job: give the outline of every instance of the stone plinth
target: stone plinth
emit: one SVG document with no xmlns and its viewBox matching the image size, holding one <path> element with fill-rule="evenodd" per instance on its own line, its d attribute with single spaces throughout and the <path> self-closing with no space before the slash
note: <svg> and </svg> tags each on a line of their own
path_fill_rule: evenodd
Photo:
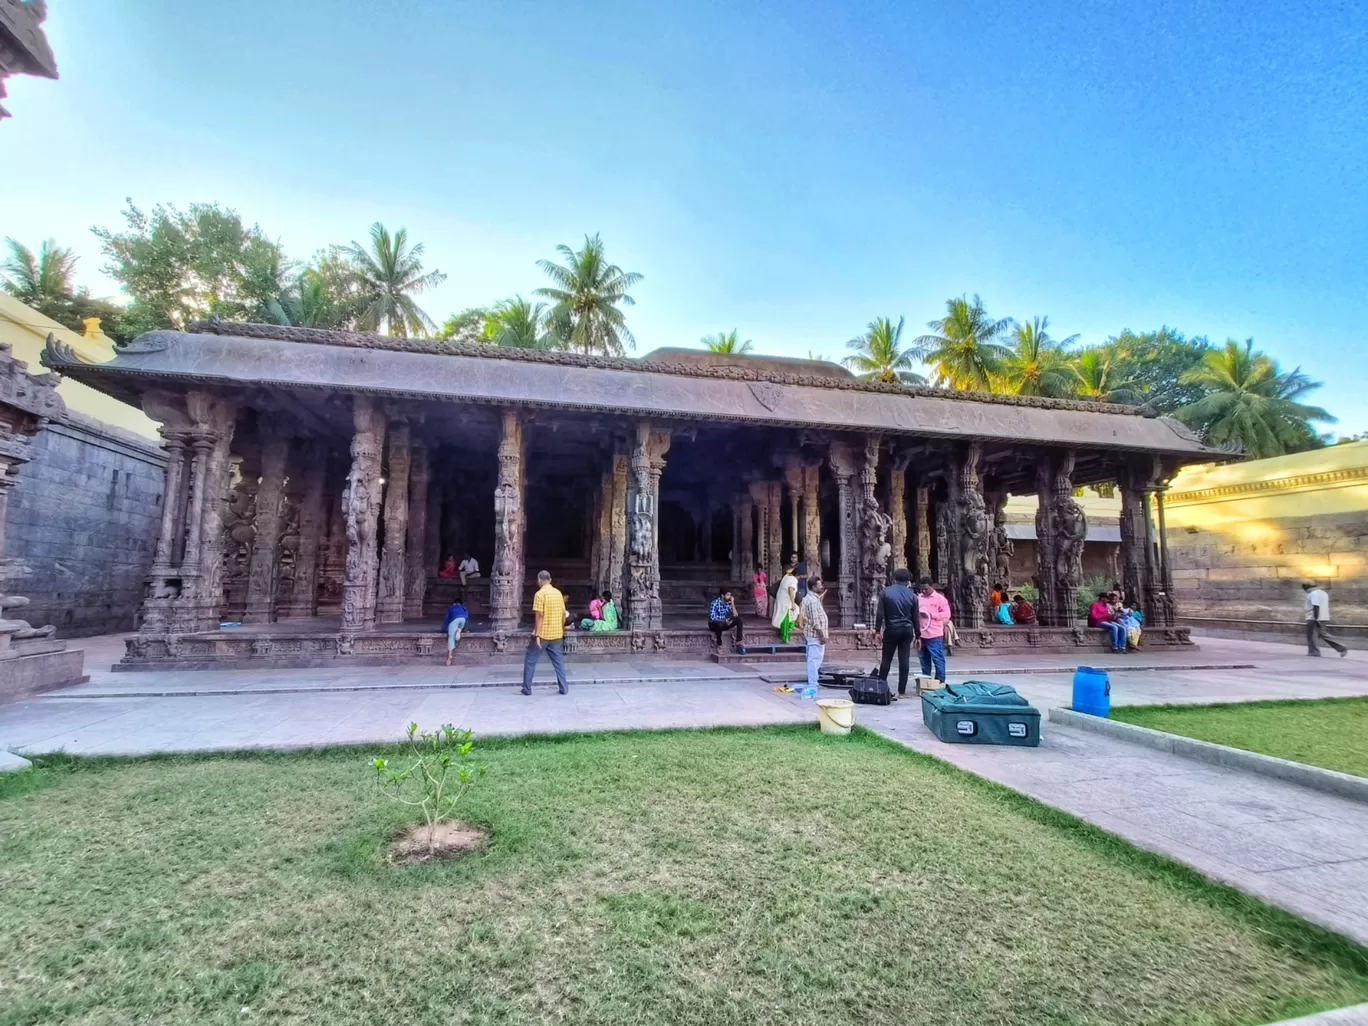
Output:
<svg viewBox="0 0 1368 1026">
<path fill-rule="evenodd" d="M 10 632 L 0 631 L 0 704 L 13 701 L 56 688 L 82 683 L 88 680 L 83 670 L 84 652 L 80 649 L 68 649 L 66 642 L 49 638 L 13 640 Z"/>
</svg>

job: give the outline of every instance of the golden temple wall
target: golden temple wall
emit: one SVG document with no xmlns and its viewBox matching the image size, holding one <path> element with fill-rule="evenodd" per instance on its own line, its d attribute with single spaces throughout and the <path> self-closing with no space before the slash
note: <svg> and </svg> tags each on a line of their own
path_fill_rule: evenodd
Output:
<svg viewBox="0 0 1368 1026">
<path fill-rule="evenodd" d="M 1333 620 L 1339 624 L 1368 624 L 1368 442 L 1355 442 L 1282 457 L 1225 465 L 1187 468 L 1174 479 L 1167 497 L 1168 542 L 1174 588 L 1181 617 L 1293 622 L 1302 619 L 1302 581 L 1317 580 L 1329 593 Z"/>
</svg>

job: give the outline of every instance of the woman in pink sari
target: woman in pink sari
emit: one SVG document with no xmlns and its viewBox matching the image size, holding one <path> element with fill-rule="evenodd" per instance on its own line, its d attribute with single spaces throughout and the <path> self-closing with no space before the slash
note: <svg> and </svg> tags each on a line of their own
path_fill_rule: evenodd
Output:
<svg viewBox="0 0 1368 1026">
<path fill-rule="evenodd" d="M 763 569 L 757 568 L 754 573 L 753 582 L 753 596 L 756 615 L 760 617 L 768 617 L 769 609 L 767 585 L 767 575 Z"/>
</svg>

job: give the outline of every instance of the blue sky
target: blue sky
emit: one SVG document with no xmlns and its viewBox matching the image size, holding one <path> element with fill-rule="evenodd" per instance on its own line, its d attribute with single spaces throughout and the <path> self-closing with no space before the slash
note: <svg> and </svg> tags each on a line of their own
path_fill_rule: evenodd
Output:
<svg viewBox="0 0 1368 1026">
<path fill-rule="evenodd" d="M 111 295 L 90 225 L 116 225 L 125 195 L 142 205 L 215 199 L 257 222 L 297 257 L 328 243 L 362 239 L 372 220 L 407 227 L 449 279 L 423 303 L 433 318 L 544 284 L 533 262 L 597 230 L 615 263 L 646 275 L 629 320 L 642 352 L 735 327 L 766 353 L 836 357 L 872 317 L 905 315 L 914 334 L 955 294 L 979 292 L 996 316 L 1049 315 L 1057 337 L 1079 332 L 1085 342 L 1167 324 L 1192 335 L 1245 338 L 1327 383 L 1317 398 L 1339 416 L 1341 434 L 1368 430 L 1368 172 L 1368 11 L 1364 4 L 1272 2 L 799 3 L 564 4 L 412 2 L 49 0 L 48 28 L 62 80 L 9 79 L 11 119 L 0 126 L 0 233 L 34 243 L 50 235 L 81 253 L 80 279 Z"/>
</svg>

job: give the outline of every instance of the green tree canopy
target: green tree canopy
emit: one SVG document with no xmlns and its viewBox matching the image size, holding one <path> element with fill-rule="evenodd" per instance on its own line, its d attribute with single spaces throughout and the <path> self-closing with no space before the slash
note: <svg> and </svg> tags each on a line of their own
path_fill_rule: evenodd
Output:
<svg viewBox="0 0 1368 1026">
<path fill-rule="evenodd" d="M 915 339 L 913 347 L 924 353 L 923 360 L 933 371 L 933 382 L 938 385 L 971 390 L 990 391 L 1009 350 L 1000 340 L 1012 325 L 1011 318 L 996 320 L 988 315 L 979 296 L 975 294 L 971 302 L 965 295 L 948 301 L 946 317 L 928 323 L 933 333 Z"/>
<path fill-rule="evenodd" d="M 536 265 L 554 281 L 554 286 L 535 290 L 534 295 L 553 301 L 549 312 L 550 332 L 558 347 L 617 356 L 623 355 L 626 348 L 635 348 L 635 340 L 627 327 L 621 306 L 635 304 L 628 291 L 643 279 L 639 273 L 625 271 L 607 262 L 601 237 L 586 235 L 583 247 L 578 252 L 563 244 L 556 248 L 565 263 L 542 260 Z"/>
<path fill-rule="evenodd" d="M 446 275 L 440 271 L 424 272 L 422 263 L 423 243 L 409 245 L 406 229 L 401 228 L 392 234 L 381 222 L 371 225 L 369 245 L 352 242 L 346 251 L 355 264 L 365 304 L 358 319 L 358 326 L 365 331 L 376 331 L 399 336 L 424 336 L 434 328 L 433 322 L 418 305 L 415 296 L 445 280 Z"/>
<path fill-rule="evenodd" d="M 156 206 L 147 214 L 129 201 L 124 214 L 127 229 L 118 233 L 102 228 L 93 229 L 109 261 L 105 270 L 121 284 L 130 301 L 125 321 L 138 330 L 184 326 L 190 320 L 214 315 L 228 319 L 269 318 L 269 302 L 278 298 L 293 270 L 276 243 L 268 239 L 257 226 L 245 227 L 236 211 L 222 209 L 216 204 L 191 204 L 185 213 L 172 206 Z"/>
<path fill-rule="evenodd" d="M 1100 402 L 1139 404 L 1142 400 L 1142 394 L 1138 388 L 1124 377 L 1118 366 L 1117 353 L 1113 346 L 1103 345 L 1085 349 L 1076 355 L 1068 366 L 1074 378 L 1073 393 L 1080 398 Z"/>
<path fill-rule="evenodd" d="M 520 295 L 498 302 L 487 315 L 484 330 L 486 337 L 496 345 L 517 348 L 550 348 L 550 340 L 545 332 L 546 316 L 546 304 L 533 303 Z"/>
<path fill-rule="evenodd" d="M 1128 382 L 1138 391 L 1145 406 L 1160 414 L 1171 413 L 1181 407 L 1197 401 L 1205 394 L 1205 387 L 1196 383 L 1183 381 L 1184 374 L 1200 365 L 1211 346 L 1203 336 L 1188 340 L 1182 333 L 1165 326 L 1155 331 L 1136 333 L 1126 329 L 1106 342 L 1112 351 L 1116 374 Z"/>
<path fill-rule="evenodd" d="M 15 239 L 6 238 L 8 255 L 0 265 L 0 286 L 5 292 L 67 328 L 79 332 L 85 330 L 84 319 L 94 317 L 101 319 L 101 329 L 117 341 L 127 341 L 130 336 L 123 329 L 124 308 L 107 300 L 93 297 L 87 289 L 74 287 L 74 269 L 78 259 L 70 249 L 62 247 L 50 239 L 43 242 L 36 253 Z"/>
<path fill-rule="evenodd" d="M 1074 335 L 1061 341 L 1054 340 L 1048 333 L 1049 317 L 1037 317 L 1027 322 L 1013 324 L 1008 334 L 1007 352 L 1000 362 L 1000 369 L 993 382 L 1009 394 L 1055 397 L 1067 396 L 1073 390 L 1075 379 L 1069 365 L 1068 349 L 1080 336 Z"/>
<path fill-rule="evenodd" d="M 750 339 L 740 340 L 736 329 L 729 332 L 719 332 L 714 335 L 705 337 L 701 339 L 702 344 L 710 351 L 719 353 L 738 354 L 748 354 L 753 352 L 753 343 Z"/>
<path fill-rule="evenodd" d="M 1335 419 L 1324 409 L 1298 401 L 1319 386 L 1297 368 L 1284 374 L 1273 359 L 1254 349 L 1252 338 L 1243 344 L 1229 339 L 1223 348 L 1205 351 L 1201 365 L 1184 373 L 1183 384 L 1199 385 L 1207 391 L 1200 399 L 1177 410 L 1177 418 L 1201 433 L 1209 444 L 1241 443 L 1248 454 L 1256 458 L 1275 456 L 1323 445 L 1311 422 L 1333 423 Z"/>
<path fill-rule="evenodd" d="M 906 320 L 901 316 L 895 326 L 889 318 L 880 317 L 870 322 L 865 333 L 848 341 L 846 345 L 851 352 L 842 362 L 862 379 L 888 383 L 925 384 L 925 378 L 913 370 L 922 352 L 916 347 L 902 348 L 902 337 Z"/>
</svg>

